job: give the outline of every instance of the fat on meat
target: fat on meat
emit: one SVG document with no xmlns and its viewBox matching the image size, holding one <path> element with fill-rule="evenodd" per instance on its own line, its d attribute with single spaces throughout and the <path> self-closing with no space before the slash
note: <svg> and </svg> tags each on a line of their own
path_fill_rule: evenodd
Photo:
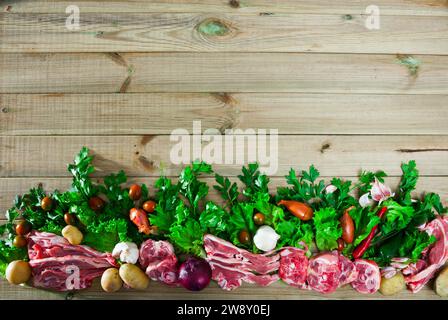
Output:
<svg viewBox="0 0 448 320">
<path fill-rule="evenodd" d="M 280 265 L 279 256 L 276 252 L 269 252 L 261 254 L 254 254 L 246 250 L 236 247 L 231 243 L 210 234 L 206 234 L 204 237 L 204 246 L 207 256 L 213 257 L 213 259 L 224 261 L 231 263 L 237 264 L 247 269 L 260 274 L 265 274 L 277 271 Z"/>
<path fill-rule="evenodd" d="M 297 287 L 302 289 L 306 289 L 310 288 L 306 285 L 308 262 L 308 259 L 306 255 L 306 250 L 298 248 L 292 247 L 285 247 L 280 252 L 280 264 L 278 272 L 280 278 L 286 283 L 292 286 Z"/>
<path fill-rule="evenodd" d="M 225 290 L 232 290 L 242 285 L 243 282 L 251 283 L 255 283 L 262 286 L 267 286 L 279 280 L 277 272 L 280 265 L 280 255 L 275 252 L 269 252 L 262 254 L 253 254 L 246 250 L 237 247 L 229 242 L 207 233 L 204 237 L 204 248 L 207 255 L 206 259 L 210 264 L 212 271 L 212 279 L 216 281 L 221 288 Z"/>
<path fill-rule="evenodd" d="M 105 270 L 111 267 L 118 267 L 118 265 L 110 253 L 102 253 L 87 246 L 79 245 L 72 245 L 64 238 L 51 233 L 32 231 L 28 237 L 28 254 L 30 259 L 29 263 L 32 270 L 32 282 L 35 287 L 39 287 L 61 291 L 67 291 L 83 289 L 90 287 L 94 279 L 101 276 Z"/>
<path fill-rule="evenodd" d="M 173 246 L 167 241 L 157 241 L 149 239 L 144 242 L 141 246 L 139 256 L 139 264 L 145 269 L 145 273 L 153 280 L 162 282 L 169 285 L 175 285 L 177 282 L 178 261 L 176 255 L 175 255 Z"/>
<path fill-rule="evenodd" d="M 339 279 L 339 285 L 340 287 L 344 285 L 348 284 L 356 280 L 358 276 L 358 271 L 355 266 L 355 265 L 352 261 L 341 254 L 338 255 L 341 272 Z"/>
<path fill-rule="evenodd" d="M 361 293 L 365 293 L 372 294 L 378 291 L 380 287 L 381 281 L 381 273 L 379 268 L 377 264 L 373 261 L 362 259 L 358 259 L 353 262 L 358 273 L 357 277 L 351 284 L 353 288 L 357 291 Z"/>
<path fill-rule="evenodd" d="M 330 253 L 322 253 L 310 258 L 308 266 L 307 282 L 310 288 L 318 292 L 323 293 L 332 293 L 338 288 L 340 284 L 341 270 L 341 266 L 338 254 Z"/>
</svg>

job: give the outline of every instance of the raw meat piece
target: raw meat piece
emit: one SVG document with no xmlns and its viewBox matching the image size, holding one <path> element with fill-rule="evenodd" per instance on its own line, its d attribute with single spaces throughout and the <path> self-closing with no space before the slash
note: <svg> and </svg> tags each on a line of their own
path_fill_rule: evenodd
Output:
<svg viewBox="0 0 448 320">
<path fill-rule="evenodd" d="M 140 265 L 144 268 L 146 273 L 152 280 L 159 281 L 169 285 L 173 285 L 177 283 L 177 270 L 178 272 L 177 258 L 174 252 L 173 246 L 168 241 L 162 241 L 146 240 L 141 246 L 139 260 Z"/>
<path fill-rule="evenodd" d="M 339 256 L 339 260 L 341 272 L 339 280 L 340 284 L 339 283 L 340 288 L 342 286 L 350 283 L 357 279 L 358 275 L 358 271 L 357 271 L 353 262 L 341 254 Z"/>
<path fill-rule="evenodd" d="M 373 261 L 361 259 L 354 260 L 355 267 L 358 272 L 358 278 L 351 283 L 352 287 L 357 291 L 361 293 L 368 293 L 372 294 L 379 290 L 381 282 L 381 274 L 378 265 Z"/>
<path fill-rule="evenodd" d="M 225 290 L 232 290 L 240 286 L 242 282 L 255 283 L 259 285 L 266 286 L 280 279 L 277 274 L 270 275 L 277 271 L 280 265 L 280 254 L 273 252 L 269 252 L 262 254 L 254 254 L 235 246 L 229 242 L 209 234 L 204 235 L 204 247 L 207 254 L 207 259 L 212 269 L 212 279 L 216 281 L 221 288 Z"/>
<path fill-rule="evenodd" d="M 396 275 L 397 271 L 394 267 L 389 266 L 380 269 L 381 271 L 381 276 L 386 277 L 384 278 L 389 279 Z"/>
<path fill-rule="evenodd" d="M 212 279 L 216 281 L 221 288 L 225 290 L 232 290 L 237 288 L 242 285 L 242 281 L 249 283 L 254 283 L 261 286 L 267 286 L 279 280 L 280 279 L 277 274 L 269 275 L 256 275 L 251 272 L 242 269 L 234 266 L 217 263 L 218 262 L 208 261 L 212 269 Z"/>
<path fill-rule="evenodd" d="M 402 270 L 403 275 L 413 275 L 418 273 L 427 267 L 427 264 L 425 260 L 419 259 L 418 261 L 414 263 L 410 263 L 407 267 Z"/>
<path fill-rule="evenodd" d="M 213 256 L 216 260 L 222 259 L 228 262 L 242 265 L 246 268 L 260 274 L 266 274 L 278 270 L 279 266 L 279 255 L 274 252 L 269 252 L 262 254 L 253 254 L 246 250 L 237 247 L 230 243 L 210 234 L 204 235 L 204 245 L 207 256 Z"/>
<path fill-rule="evenodd" d="M 93 279 L 100 277 L 107 268 L 114 267 L 118 267 L 118 265 L 110 253 L 102 253 L 86 246 L 76 245 L 71 245 L 65 238 L 49 233 L 32 231 L 28 237 L 28 252 L 30 260 L 29 262 L 32 269 L 33 283 L 34 286 L 61 291 L 77 290 L 87 288 L 91 286 Z"/>
<path fill-rule="evenodd" d="M 308 284 L 310 288 L 321 293 L 330 293 L 335 291 L 338 287 L 340 283 L 341 269 L 338 255 L 331 253 L 324 253 L 316 255 L 309 260 L 307 280 Z"/>
<path fill-rule="evenodd" d="M 302 249 L 292 247 L 288 247 L 284 248 L 280 251 L 280 258 L 279 277 L 286 283 L 292 286 L 300 288 L 306 288 L 306 284 L 308 263 L 308 259 L 306 256 L 306 251 Z"/>
<path fill-rule="evenodd" d="M 443 218 L 439 216 L 427 224 L 423 229 L 430 235 L 434 235 L 438 241 L 428 250 L 427 259 L 428 266 L 417 273 L 405 277 L 405 280 L 408 287 L 413 293 L 420 291 L 429 280 L 434 277 L 435 273 L 445 264 L 448 259 L 448 220 L 445 216 Z"/>
</svg>

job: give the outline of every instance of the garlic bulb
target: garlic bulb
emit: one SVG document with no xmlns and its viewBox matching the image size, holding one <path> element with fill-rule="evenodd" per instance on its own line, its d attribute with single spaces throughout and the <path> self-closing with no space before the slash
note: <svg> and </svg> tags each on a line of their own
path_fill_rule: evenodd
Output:
<svg viewBox="0 0 448 320">
<path fill-rule="evenodd" d="M 362 208 L 369 206 L 371 206 L 373 203 L 373 199 L 372 201 L 369 197 L 370 193 L 364 193 L 359 199 L 359 203 Z"/>
</svg>

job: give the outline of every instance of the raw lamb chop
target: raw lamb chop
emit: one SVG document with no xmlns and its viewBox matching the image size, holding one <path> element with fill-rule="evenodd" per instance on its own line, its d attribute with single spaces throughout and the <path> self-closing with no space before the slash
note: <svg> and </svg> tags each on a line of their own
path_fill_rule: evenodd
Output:
<svg viewBox="0 0 448 320">
<path fill-rule="evenodd" d="M 262 254 L 254 254 L 235 246 L 231 243 L 207 233 L 204 237 L 204 247 L 207 254 L 207 259 L 212 269 L 212 279 L 216 281 L 221 288 L 225 290 L 232 290 L 240 286 L 243 281 L 249 283 L 255 283 L 262 286 L 266 286 L 279 280 L 278 274 L 272 274 L 278 270 L 280 263 L 280 254 L 270 252 Z"/>
<path fill-rule="evenodd" d="M 93 279 L 101 276 L 105 270 L 111 267 L 118 267 L 118 265 L 110 253 L 102 253 L 86 246 L 80 245 L 72 245 L 63 237 L 50 233 L 33 231 L 29 236 L 28 246 L 29 262 L 32 269 L 33 283 L 34 286 L 61 291 L 77 290 L 87 288 L 91 286 Z"/>
<path fill-rule="evenodd" d="M 174 252 L 173 246 L 168 241 L 162 241 L 146 240 L 141 246 L 140 251 L 139 262 L 142 267 L 146 269 L 146 273 L 152 280 L 159 281 L 169 285 L 173 285 L 177 283 L 177 273 L 178 269 L 177 262 L 177 258 Z"/>
</svg>

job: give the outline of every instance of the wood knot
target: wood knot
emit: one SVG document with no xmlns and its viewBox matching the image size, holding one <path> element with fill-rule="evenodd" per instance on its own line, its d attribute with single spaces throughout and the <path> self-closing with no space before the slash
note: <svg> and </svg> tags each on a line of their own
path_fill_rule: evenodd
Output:
<svg viewBox="0 0 448 320">
<path fill-rule="evenodd" d="M 227 105 L 233 105 L 237 104 L 237 100 L 230 94 L 225 92 L 219 92 L 217 93 L 212 93 L 211 95 L 220 102 L 221 102 Z"/>
<path fill-rule="evenodd" d="M 144 156 L 140 156 L 139 155 L 138 160 L 145 170 L 152 171 L 154 168 L 154 161 L 148 159 Z"/>
<path fill-rule="evenodd" d="M 210 18 L 203 21 L 197 25 L 197 31 L 202 34 L 208 36 L 224 36 L 231 32 L 230 28 L 225 22 L 215 18 Z"/>
<path fill-rule="evenodd" d="M 2 113 L 8 113 L 9 111 L 10 110 L 6 107 L 3 107 L 1 110 Z"/>
<path fill-rule="evenodd" d="M 418 74 L 419 69 L 421 64 L 421 61 L 417 59 L 412 56 L 408 55 L 397 54 L 396 58 L 397 58 L 399 64 L 405 66 L 408 70 L 410 76 L 416 77 Z"/>
<path fill-rule="evenodd" d="M 230 0 L 229 2 L 229 6 L 233 8 L 239 8 L 240 6 L 240 2 L 237 0 Z"/>
<path fill-rule="evenodd" d="M 145 135 L 141 137 L 140 144 L 142 146 L 146 146 L 150 141 L 154 139 L 154 136 L 152 135 Z"/>
<path fill-rule="evenodd" d="M 321 146 L 320 151 L 322 154 L 332 146 L 328 143 L 325 143 Z"/>
<path fill-rule="evenodd" d="M 353 16 L 349 14 L 345 14 L 344 16 L 343 14 L 343 19 L 347 21 L 353 20 Z"/>
</svg>

